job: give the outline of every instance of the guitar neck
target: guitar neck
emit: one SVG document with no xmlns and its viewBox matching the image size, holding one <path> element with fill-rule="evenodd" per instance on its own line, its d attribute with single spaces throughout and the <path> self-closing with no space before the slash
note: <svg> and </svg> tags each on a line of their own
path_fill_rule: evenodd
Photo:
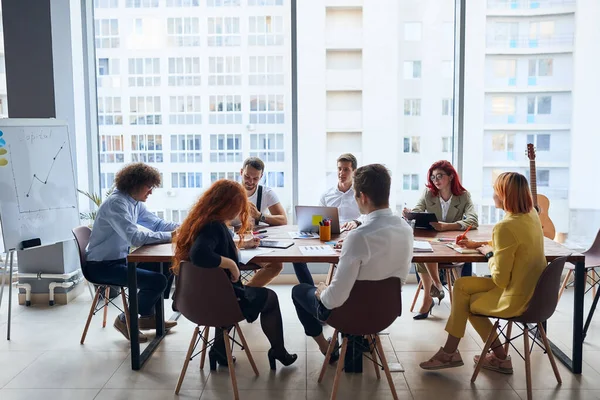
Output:
<svg viewBox="0 0 600 400">
<path fill-rule="evenodd" d="M 537 177 L 536 171 L 535 160 L 530 160 L 530 189 L 532 194 L 534 206 L 537 208 L 538 207 L 537 194 L 537 188 L 536 175 Z"/>
</svg>

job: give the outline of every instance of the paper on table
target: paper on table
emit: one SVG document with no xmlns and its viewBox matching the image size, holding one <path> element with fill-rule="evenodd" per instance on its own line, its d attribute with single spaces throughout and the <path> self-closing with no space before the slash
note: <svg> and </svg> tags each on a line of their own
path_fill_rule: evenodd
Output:
<svg viewBox="0 0 600 400">
<path fill-rule="evenodd" d="M 318 233 L 306 232 L 288 232 L 289 236 L 293 239 L 318 239 L 319 237 Z"/>
<path fill-rule="evenodd" d="M 299 246 L 300 251 L 303 255 L 312 256 L 316 256 L 337 255 L 336 251 L 330 246 L 321 246 L 318 245 L 314 246 Z"/>
<path fill-rule="evenodd" d="M 413 241 L 413 252 L 433 252 L 433 249 L 430 243 L 425 241 L 415 241 L 417 240 Z"/>
<path fill-rule="evenodd" d="M 272 249 L 259 248 L 256 248 L 252 249 L 244 249 L 240 250 L 240 258 L 239 262 L 245 264 L 246 264 L 251 261 L 254 257 L 264 254 L 269 253 L 273 251 Z"/>
<path fill-rule="evenodd" d="M 472 249 L 464 248 L 454 243 L 449 243 L 445 245 L 450 248 L 451 248 L 459 253 L 464 254 L 478 254 L 479 252 L 478 250 L 474 249 Z"/>
</svg>

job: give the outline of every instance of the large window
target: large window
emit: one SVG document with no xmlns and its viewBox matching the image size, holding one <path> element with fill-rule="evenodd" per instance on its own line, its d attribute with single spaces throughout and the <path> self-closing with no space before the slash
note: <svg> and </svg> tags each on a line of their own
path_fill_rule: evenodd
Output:
<svg viewBox="0 0 600 400">
<path fill-rule="evenodd" d="M 173 163 L 198 163 L 202 162 L 202 146 L 201 135 L 196 135 L 191 134 L 187 135 L 171 135 L 171 152 L 170 161 Z"/>
<path fill-rule="evenodd" d="M 238 17 L 218 17 L 216 18 L 208 18 L 208 46 L 240 46 L 241 42 L 240 27 L 240 22 Z"/>
<path fill-rule="evenodd" d="M 171 96 L 169 100 L 170 102 L 170 107 L 169 124 L 188 124 L 190 125 L 201 124 L 202 120 L 201 115 L 201 96 Z"/>
<path fill-rule="evenodd" d="M 167 18 L 167 33 L 170 46 L 175 47 L 183 47 L 200 46 L 200 18 L 196 17 L 183 17 L 179 18 Z"/>
<path fill-rule="evenodd" d="M 217 57 L 209 57 L 209 85 L 214 86 L 240 86 L 242 83 L 241 58 L 240 56 L 221 56 Z M 249 66 L 252 72 L 252 62 Z"/>
<path fill-rule="evenodd" d="M 123 135 L 101 135 L 100 148 L 100 163 L 122 163 L 125 161 L 124 152 L 124 146 Z"/>
<path fill-rule="evenodd" d="M 201 62 L 199 57 L 182 57 L 178 58 L 168 58 L 168 82 L 169 86 L 181 86 L 185 87 L 194 86 L 198 86 L 201 84 L 200 67 Z"/>
<path fill-rule="evenodd" d="M 257 124 L 284 124 L 284 100 L 283 95 L 251 95 L 250 100 L 250 123 Z"/>
<path fill-rule="evenodd" d="M 209 111 L 209 124 L 242 124 L 242 114 L 241 95 L 217 95 L 209 97 L 210 106 Z"/>
<path fill-rule="evenodd" d="M 131 58 L 128 60 L 129 82 L 129 86 L 137 87 L 150 86 L 160 86 L 161 82 L 160 75 L 160 58 Z"/>
<path fill-rule="evenodd" d="M 161 98 L 158 96 L 139 96 L 130 98 L 130 125 L 156 125 L 162 123 L 161 106 Z"/>
<path fill-rule="evenodd" d="M 241 135 L 233 134 L 222 134 L 218 135 L 210 135 L 210 161 L 220 163 L 242 163 L 242 140 Z"/>
<path fill-rule="evenodd" d="M 131 136 L 132 162 L 159 163 L 163 163 L 163 154 L 162 135 L 146 135 L 142 134 L 140 135 L 135 134 Z"/>
</svg>

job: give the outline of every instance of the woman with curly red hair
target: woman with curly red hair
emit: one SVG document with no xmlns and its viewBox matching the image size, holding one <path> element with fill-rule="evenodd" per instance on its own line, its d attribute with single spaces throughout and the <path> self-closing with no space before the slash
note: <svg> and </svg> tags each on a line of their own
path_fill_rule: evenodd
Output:
<svg viewBox="0 0 600 400">
<path fill-rule="evenodd" d="M 188 260 L 200 268 L 223 268 L 230 278 L 242 312 L 248 322 L 254 322 L 260 314 L 261 326 L 271 345 L 268 355 L 271 367 L 275 370 L 275 360 L 279 360 L 283 365 L 288 366 L 296 361 L 297 355 L 288 353 L 284 346 L 283 324 L 277 296 L 274 291 L 261 287 L 246 287 L 241 284 L 238 263 L 238 249 L 226 224 L 238 217 L 241 223 L 240 232 L 246 232 L 250 226 L 249 220 L 248 201 L 244 188 L 237 182 L 223 179 L 216 182 L 204 193 L 193 207 L 179 229 L 175 238 L 176 245 L 173 270 L 177 275 L 181 260 Z M 227 365 L 224 343 L 222 332 L 216 332 L 215 341 L 209 353 L 210 364 L 213 369 L 217 362 L 223 366 Z M 258 238 L 245 241 L 241 235 L 238 244 L 239 248 L 255 248 L 259 243 Z"/>
<path fill-rule="evenodd" d="M 434 163 L 429 169 L 427 174 L 428 180 L 426 184 L 426 189 L 416 205 L 412 210 L 405 208 L 402 213 L 406 217 L 409 212 L 430 212 L 436 215 L 438 222 L 430 223 L 436 231 L 447 231 L 466 230 L 469 226 L 473 229 L 478 228 L 478 217 L 468 191 L 462 186 L 457 172 L 450 162 L 442 160 Z M 424 319 L 428 317 L 434 305 L 433 297 L 437 297 L 441 301 L 445 296 L 442 284 L 440 280 L 437 263 L 417 263 L 416 268 L 423 282 L 424 293 L 423 304 L 418 314 L 412 318 L 417 319 Z"/>
</svg>

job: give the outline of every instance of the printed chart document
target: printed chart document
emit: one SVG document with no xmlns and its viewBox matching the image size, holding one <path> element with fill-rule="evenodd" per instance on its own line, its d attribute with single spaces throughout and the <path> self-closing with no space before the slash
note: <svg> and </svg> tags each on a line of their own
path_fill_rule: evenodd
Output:
<svg viewBox="0 0 600 400">
<path fill-rule="evenodd" d="M 450 248 L 451 248 L 459 253 L 464 254 L 478 254 L 479 252 L 478 250 L 474 249 L 472 249 L 464 248 L 454 243 L 449 243 L 445 245 Z"/>
<path fill-rule="evenodd" d="M 413 241 L 413 252 L 417 253 L 428 252 L 433 252 L 433 249 L 430 243 L 426 241 L 415 241 L 417 240 Z"/>
<path fill-rule="evenodd" d="M 239 253 L 240 253 L 240 257 L 239 262 L 245 264 L 246 264 L 251 261 L 254 257 L 264 254 L 269 253 L 273 251 L 272 249 L 259 248 L 255 248 L 253 249 L 241 249 Z"/>
<path fill-rule="evenodd" d="M 300 251 L 302 255 L 311 256 L 320 256 L 335 255 L 338 253 L 330 246 L 325 245 L 321 246 L 317 245 L 315 246 L 299 246 Z"/>
<path fill-rule="evenodd" d="M 289 236 L 293 239 L 316 239 L 320 238 L 318 233 L 306 232 L 288 232 Z"/>
</svg>

